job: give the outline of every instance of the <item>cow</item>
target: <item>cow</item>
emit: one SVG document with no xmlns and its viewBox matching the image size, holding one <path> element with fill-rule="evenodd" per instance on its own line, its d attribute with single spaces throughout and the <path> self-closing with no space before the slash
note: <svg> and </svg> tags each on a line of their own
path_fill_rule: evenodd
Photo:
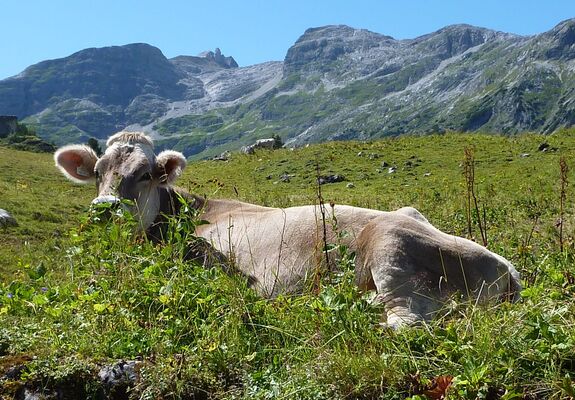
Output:
<svg viewBox="0 0 575 400">
<path fill-rule="evenodd" d="M 285 208 L 266 207 L 235 200 L 209 199 L 187 193 L 172 185 L 187 165 L 182 153 L 168 150 L 155 154 L 152 140 L 141 132 L 120 132 L 108 138 L 106 151 L 100 158 L 86 145 L 68 145 L 57 150 L 54 157 L 56 165 L 68 179 L 81 183 L 96 182 L 98 195 L 92 203 L 118 203 L 122 198 L 131 200 L 131 211 L 139 223 L 139 229 L 152 237 L 159 235 L 163 214 L 177 214 L 180 206 L 175 197 L 181 194 L 207 223 L 196 227 L 196 234 L 207 241 L 218 252 L 233 262 L 242 273 L 252 278 L 254 288 L 262 297 L 273 298 L 280 294 L 301 292 L 323 263 L 330 263 L 330 253 L 326 251 L 326 243 L 340 244 L 356 254 L 355 280 L 361 290 L 377 290 L 376 299 L 384 305 L 387 326 L 394 328 L 429 321 L 442 307 L 446 300 L 458 295 L 477 301 L 496 299 L 518 300 L 521 288 L 519 274 L 509 261 L 472 241 L 437 230 L 417 209 L 406 207 L 393 211 L 383 211 L 344 205 L 329 207 L 310 205 Z"/>
</svg>

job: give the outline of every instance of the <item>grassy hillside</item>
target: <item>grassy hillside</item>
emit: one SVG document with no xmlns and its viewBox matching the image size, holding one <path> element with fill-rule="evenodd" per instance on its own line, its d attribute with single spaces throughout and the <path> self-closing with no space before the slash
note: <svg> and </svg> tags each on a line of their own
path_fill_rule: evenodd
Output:
<svg viewBox="0 0 575 400">
<path fill-rule="evenodd" d="M 453 135 L 399 138 L 369 143 L 348 142 L 331 143 L 294 150 L 262 151 L 253 156 L 234 154 L 229 162 L 203 161 L 189 164 L 179 185 L 209 197 L 230 197 L 272 206 L 288 206 L 317 202 L 317 175 L 343 174 L 345 181 L 320 186 L 324 200 L 354 205 L 389 210 L 409 204 L 419 209 L 434 225 L 448 232 L 467 237 L 467 187 L 463 172 L 465 149 L 473 152 L 476 189 L 480 213 L 472 212 L 472 236 L 481 241 L 477 221 L 485 219 L 488 247 L 510 259 L 521 273 L 525 289 L 520 304 L 449 304 L 444 316 L 429 325 L 395 332 L 379 328 L 381 310 L 369 305 L 368 297 L 353 288 L 353 256 L 340 247 L 344 257 L 340 273 L 325 277 L 319 287 L 300 297 L 281 297 L 272 301 L 258 298 L 240 277 L 226 275 L 218 267 L 208 270 L 182 261 L 182 244 L 189 240 L 194 221 L 179 220 L 171 242 L 159 247 L 130 236 L 130 219 L 120 217 L 116 224 L 101 226 L 89 223 L 85 210 L 96 189 L 72 185 L 59 175 L 50 156 L 0 148 L 0 207 L 9 210 L 19 220 L 19 226 L 0 230 L 0 398 L 9 398 L 27 389 L 58 388 L 69 398 L 99 398 L 110 391 L 96 377 L 100 368 L 117 360 L 138 360 L 140 379 L 128 394 L 133 398 L 316 399 L 439 399 L 447 391 L 449 398 L 528 399 L 575 397 L 575 305 L 574 180 L 575 130 L 546 137 L 528 134 L 509 138 L 485 135 Z M 561 209 L 560 158 L 571 168 L 567 173 L 562 240 L 559 234 Z M 538 151 L 544 141 L 549 145 L 547 151 Z"/>
</svg>

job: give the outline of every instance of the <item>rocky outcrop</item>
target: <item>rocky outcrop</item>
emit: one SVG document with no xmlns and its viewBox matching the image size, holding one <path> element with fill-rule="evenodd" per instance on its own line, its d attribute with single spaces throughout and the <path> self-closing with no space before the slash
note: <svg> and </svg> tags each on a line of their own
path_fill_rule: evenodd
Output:
<svg viewBox="0 0 575 400">
<path fill-rule="evenodd" d="M 219 66 L 225 68 L 235 68 L 239 67 L 233 57 L 229 56 L 227 57 L 222 54 L 220 49 L 216 47 L 215 52 L 209 51 L 200 54 L 200 56 L 206 58 L 206 59 L 215 62 Z"/>
</svg>

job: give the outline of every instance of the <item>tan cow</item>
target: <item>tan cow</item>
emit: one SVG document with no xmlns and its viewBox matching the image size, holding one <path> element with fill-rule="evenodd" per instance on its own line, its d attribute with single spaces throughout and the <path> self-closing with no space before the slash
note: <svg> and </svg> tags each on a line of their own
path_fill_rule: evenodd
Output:
<svg viewBox="0 0 575 400">
<path fill-rule="evenodd" d="M 364 290 L 375 289 L 386 310 L 388 325 L 395 327 L 430 319 L 449 297 L 458 293 L 475 300 L 499 298 L 518 299 L 520 289 L 519 274 L 506 259 L 469 240 L 444 233 L 435 228 L 415 209 L 408 207 L 388 212 L 342 205 L 326 208 L 327 225 L 323 223 L 319 206 L 311 205 L 281 209 L 265 207 L 232 200 L 205 199 L 188 194 L 192 206 L 201 210 L 201 218 L 210 222 L 198 227 L 196 233 L 210 242 L 214 248 L 228 256 L 243 273 L 253 278 L 255 288 L 262 296 L 273 297 L 280 293 L 300 292 L 305 283 L 316 271 L 323 257 L 324 239 L 324 225 L 327 230 L 327 241 L 331 243 L 338 241 L 356 253 L 356 282 Z M 60 148 L 55 154 L 56 165 L 72 181 L 83 183 L 96 181 L 98 196 L 92 202 L 116 202 L 124 198 L 134 200 L 132 211 L 140 222 L 141 229 L 153 237 L 161 234 L 161 213 L 172 214 L 179 212 L 174 194 L 182 191 L 171 186 L 187 164 L 183 155 L 174 151 L 164 151 L 155 156 L 151 139 L 140 133 L 121 132 L 108 139 L 106 153 L 100 158 L 87 146 L 73 145 Z"/>
</svg>

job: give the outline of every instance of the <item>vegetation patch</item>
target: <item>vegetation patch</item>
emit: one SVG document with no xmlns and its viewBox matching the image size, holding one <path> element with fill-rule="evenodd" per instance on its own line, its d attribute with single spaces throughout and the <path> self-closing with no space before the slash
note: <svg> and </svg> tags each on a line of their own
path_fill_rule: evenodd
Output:
<svg viewBox="0 0 575 400">
<path fill-rule="evenodd" d="M 164 135 L 169 135 L 190 133 L 195 131 L 212 132 L 217 130 L 223 126 L 223 119 L 217 115 L 211 115 L 188 115 L 176 118 L 170 118 L 153 127 L 161 134 Z"/>
<path fill-rule="evenodd" d="M 56 147 L 52 144 L 38 137 L 34 129 L 24 124 L 18 123 L 15 132 L 6 136 L 5 138 L 0 138 L 0 145 L 3 144 L 11 148 L 35 152 L 52 152 L 56 150 Z"/>
</svg>

